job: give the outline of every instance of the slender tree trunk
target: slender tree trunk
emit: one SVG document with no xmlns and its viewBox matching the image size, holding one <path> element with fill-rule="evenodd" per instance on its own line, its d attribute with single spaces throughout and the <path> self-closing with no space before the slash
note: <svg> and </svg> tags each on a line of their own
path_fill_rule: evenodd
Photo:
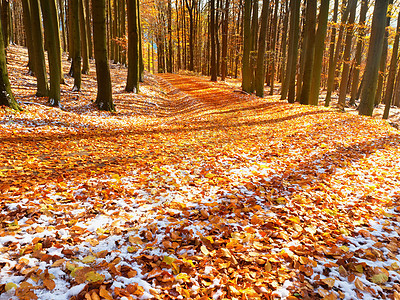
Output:
<svg viewBox="0 0 400 300">
<path fill-rule="evenodd" d="M 331 99 L 331 95 L 334 88 L 335 74 L 337 66 L 337 62 L 338 62 L 341 51 L 343 35 L 344 31 L 344 27 L 351 9 L 356 2 L 356 0 L 349 0 L 348 4 L 343 14 L 341 19 L 341 23 L 339 31 L 339 33 L 336 45 L 336 49 L 333 56 L 332 63 L 332 65 L 330 61 L 329 67 L 327 85 L 327 92 L 325 100 L 325 107 L 329 106 Z"/>
<path fill-rule="evenodd" d="M 97 88 L 97 94 L 96 103 L 99 109 L 107 111 L 115 111 L 115 109 L 112 98 L 112 89 L 110 72 L 107 54 L 106 33 L 106 4 L 105 0 L 92 0 L 93 26 L 93 31 L 94 51 L 96 68 Z"/>
<path fill-rule="evenodd" d="M 81 42 L 80 44 L 81 39 L 79 21 L 79 11 L 81 3 L 81 0 L 71 0 L 70 4 L 72 11 L 72 23 L 73 41 L 74 39 L 73 46 L 73 52 L 72 56 L 73 62 L 73 68 L 74 84 L 73 91 L 80 91 L 81 85 L 81 61 L 82 63 L 81 56 Z"/>
<path fill-rule="evenodd" d="M 385 33 L 383 45 L 382 56 L 380 60 L 380 69 L 378 75 L 378 81 L 377 90 L 375 96 L 375 100 L 374 102 L 376 106 L 380 104 L 381 102 L 385 76 L 386 70 L 386 64 L 388 52 L 388 39 L 389 33 L 388 28 L 390 25 L 392 10 L 393 4 L 393 0 L 389 0 L 389 10 L 387 14 L 387 20 Z"/>
<path fill-rule="evenodd" d="M 60 57 L 59 55 L 61 50 L 60 43 L 60 39 L 58 23 L 58 17 L 56 11 L 56 4 L 55 0 L 41 0 L 40 2 L 43 16 L 44 30 L 47 43 L 48 59 L 49 61 L 50 79 L 49 104 L 58 108 L 60 99 L 60 94 L 61 70 L 60 72 L 61 64 Z"/>
<path fill-rule="evenodd" d="M 297 63 L 298 50 L 299 30 L 300 7 L 301 1 L 299 0 L 291 0 L 290 6 L 291 6 L 290 24 L 289 39 L 288 58 L 288 62 L 286 72 L 286 78 L 284 82 L 284 86 L 282 87 L 281 96 L 281 100 L 288 98 L 288 103 L 294 103 L 295 99 L 295 82 Z"/>
<path fill-rule="evenodd" d="M 251 92 L 252 86 L 252 77 L 251 73 L 252 73 L 250 62 L 250 57 L 252 40 L 251 29 L 251 10 L 252 0 L 244 0 L 244 6 L 243 29 L 243 47 L 242 70 L 242 90 L 246 92 Z"/>
<path fill-rule="evenodd" d="M 121 1 L 120 6 L 120 12 L 121 18 L 120 25 L 121 37 L 124 42 L 126 38 L 126 3 L 125 1 Z M 120 55 L 121 57 L 121 64 L 124 66 L 128 65 L 127 64 L 126 53 L 127 47 L 126 43 L 122 43 L 124 44 L 121 47 Z"/>
<path fill-rule="evenodd" d="M 2 33 L 2 25 L 0 21 L 0 106 L 6 106 L 10 107 L 15 110 L 20 111 L 21 109 L 15 99 L 12 92 L 11 87 L 9 80 L 6 62 L 6 57 L 5 50 L 4 41 Z"/>
<path fill-rule="evenodd" d="M 37 90 L 36 95 L 40 97 L 44 97 L 48 95 L 48 85 L 46 69 L 44 50 L 42 31 L 42 27 L 40 10 L 38 0 L 30 0 L 31 17 L 32 27 L 32 37 L 35 45 L 34 49 L 35 61 L 35 70 L 37 81 Z"/>
<path fill-rule="evenodd" d="M 31 13 L 29 0 L 22 0 L 23 12 L 23 16 L 24 26 L 27 44 L 29 61 L 28 60 L 28 65 L 29 71 L 27 72 L 31 75 L 35 75 L 35 62 L 34 47 L 32 33 Z"/>
<path fill-rule="evenodd" d="M 277 36 L 278 32 L 278 14 L 279 0 L 275 0 L 275 4 L 273 20 L 272 25 L 272 31 L 271 38 L 272 36 L 271 49 L 271 54 L 270 71 L 271 69 L 270 76 L 270 95 L 273 95 L 275 78 L 276 61 L 275 56 L 276 58 L 276 42 L 278 38 Z"/>
<path fill-rule="evenodd" d="M 85 74 L 89 74 L 89 50 L 88 33 L 86 25 L 86 8 L 84 2 L 86 0 L 81 0 L 80 3 L 79 12 L 80 32 L 81 38 L 82 58 L 83 64 L 81 73 Z"/>
<path fill-rule="evenodd" d="M 137 0 L 137 15 L 138 29 L 139 49 L 139 81 L 142 82 L 144 81 L 144 69 L 143 54 L 143 50 L 142 39 L 143 41 L 142 32 L 142 26 L 140 8 L 140 2 L 141 1 Z"/>
<path fill-rule="evenodd" d="M 58 0 L 58 4 L 60 12 L 61 28 L 62 43 L 63 47 L 63 51 L 66 51 L 67 49 L 67 42 L 66 37 L 65 22 L 64 5 L 64 0 Z"/>
<path fill-rule="evenodd" d="M 127 82 L 125 90 L 129 92 L 139 93 L 139 39 L 138 8 L 138 1 L 134 0 L 127 0 L 128 24 L 128 69 Z"/>
<path fill-rule="evenodd" d="M 89 52 L 88 53 L 89 58 L 92 59 L 93 57 L 93 50 L 92 35 L 91 16 L 91 11 L 90 7 L 89 0 L 82 0 L 84 1 L 86 16 L 85 23 L 86 21 L 86 30 L 88 38 L 88 48 Z"/>
<path fill-rule="evenodd" d="M 345 47 L 343 57 L 343 69 L 341 79 L 338 104 L 340 109 L 344 111 L 346 99 L 348 83 L 349 79 L 351 57 L 352 43 L 354 29 L 354 25 L 356 12 L 356 3 L 351 9 L 349 18 L 347 26 L 347 30 L 345 42 Z"/>
<path fill-rule="evenodd" d="M 217 81 L 217 77 L 216 58 L 216 54 L 215 33 L 215 0 L 210 0 L 210 17 L 211 15 L 210 22 L 210 32 L 211 42 L 210 40 L 211 46 L 211 81 Z"/>
<path fill-rule="evenodd" d="M 285 80 L 286 63 L 287 51 L 287 32 L 289 24 L 289 8 L 288 6 L 289 0 L 285 0 L 285 10 L 283 24 L 283 28 L 281 38 L 281 51 L 282 55 L 279 68 L 280 70 L 280 81 L 282 86 Z"/>
<path fill-rule="evenodd" d="M 228 50 L 228 44 L 229 14 L 229 0 L 225 0 L 225 4 L 223 16 L 222 37 L 222 51 L 221 76 L 221 80 L 224 81 L 227 75 L 227 64 L 228 60 L 227 56 Z"/>
<path fill-rule="evenodd" d="M 389 0 L 380 0 L 375 2 L 371 31 L 370 45 L 369 46 L 366 65 L 366 69 L 364 75 L 364 85 L 361 94 L 361 100 L 359 108 L 359 114 L 362 115 L 372 116 L 377 85 L 378 76 L 381 54 L 382 56 L 383 45 L 386 23 L 386 17 L 388 4 Z"/>
<path fill-rule="evenodd" d="M 388 119 L 390 107 L 392 103 L 393 92 L 395 80 L 397 64 L 398 60 L 399 45 L 400 29 L 400 13 L 399 13 L 397 21 L 396 33 L 394 42 L 392 50 L 392 54 L 387 83 L 387 87 L 386 89 L 384 98 L 385 108 L 383 116 L 383 119 Z"/>
<path fill-rule="evenodd" d="M 362 56 L 363 40 L 365 33 L 365 25 L 366 17 L 368 9 L 368 4 L 369 0 L 362 0 L 360 12 L 357 40 L 357 46 L 356 46 L 354 71 L 353 76 L 351 94 L 350 101 L 350 105 L 354 105 L 357 97 L 359 84 L 360 70 Z"/>
<path fill-rule="evenodd" d="M 320 9 L 318 20 L 318 28 L 316 33 L 316 37 L 314 55 L 314 64 L 312 72 L 312 79 L 311 84 L 310 95 L 308 103 L 312 105 L 318 105 L 319 94 L 320 90 L 323 55 L 325 47 L 325 42 L 327 30 L 328 18 L 330 0 L 321 0 L 321 4 Z"/>
<path fill-rule="evenodd" d="M 258 46 L 257 63 L 256 76 L 255 80 L 256 94 L 259 97 L 264 97 L 264 92 L 265 70 L 265 61 L 264 61 L 266 46 L 266 35 L 269 13 L 269 0 L 263 0 L 263 4 L 261 16 L 261 22 Z"/>
</svg>

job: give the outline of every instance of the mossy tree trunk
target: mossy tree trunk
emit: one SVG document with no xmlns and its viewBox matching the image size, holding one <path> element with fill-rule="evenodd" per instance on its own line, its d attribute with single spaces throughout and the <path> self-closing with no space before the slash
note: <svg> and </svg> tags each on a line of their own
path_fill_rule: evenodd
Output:
<svg viewBox="0 0 400 300">
<path fill-rule="evenodd" d="M 98 88 L 97 93 L 96 103 L 99 109 L 107 111 L 115 111 L 115 109 L 112 98 L 112 91 L 111 78 L 107 53 L 106 32 L 106 4 L 105 0 L 92 0 L 93 28 L 93 33 L 94 49 L 96 69 L 97 87 Z"/>
</svg>

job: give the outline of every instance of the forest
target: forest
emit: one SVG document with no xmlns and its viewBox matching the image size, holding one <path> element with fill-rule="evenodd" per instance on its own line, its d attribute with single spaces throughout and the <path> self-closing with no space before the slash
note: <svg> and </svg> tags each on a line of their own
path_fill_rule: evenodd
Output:
<svg viewBox="0 0 400 300">
<path fill-rule="evenodd" d="M 236 300 L 255 299 L 346 299 L 400 299 L 400 69 L 399 65 L 400 3 L 395 0 L 17 0 L 0 0 L 0 299 L 112 300 L 157 299 Z"/>
</svg>

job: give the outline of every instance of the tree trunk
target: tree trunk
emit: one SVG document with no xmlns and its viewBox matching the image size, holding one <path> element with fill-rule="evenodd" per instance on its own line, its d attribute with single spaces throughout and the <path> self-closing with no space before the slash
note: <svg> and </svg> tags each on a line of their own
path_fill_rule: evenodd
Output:
<svg viewBox="0 0 400 300">
<path fill-rule="evenodd" d="M 80 3 L 79 12 L 80 30 L 81 38 L 82 44 L 81 42 L 82 52 L 82 58 L 83 64 L 81 73 L 85 74 L 89 74 L 89 50 L 88 33 L 86 25 L 86 8 L 84 3 L 82 3 L 86 0 L 81 0 Z"/>
<path fill-rule="evenodd" d="M 372 116 L 377 85 L 378 75 L 381 55 L 382 55 L 384 35 L 385 34 L 386 20 L 387 9 L 389 0 L 380 0 L 375 2 L 371 31 L 371 35 L 366 64 L 366 69 L 364 75 L 364 84 L 361 93 L 361 100 L 359 108 L 359 114 L 362 115 Z"/>
<path fill-rule="evenodd" d="M 340 86 L 338 103 L 339 109 L 344 111 L 346 99 L 348 83 L 349 79 L 351 57 L 352 43 L 353 36 L 354 30 L 354 26 L 356 11 L 356 3 L 351 9 L 349 18 L 347 26 L 347 30 L 345 42 L 345 47 L 343 57 L 343 70 L 342 72 Z M 354 1 L 357 2 L 357 0 Z"/>
<path fill-rule="evenodd" d="M 90 59 L 94 58 L 93 57 L 93 49 L 92 36 L 91 17 L 91 12 L 89 2 L 89 0 L 83 0 L 84 2 L 86 14 L 86 20 L 85 18 L 86 24 L 86 29 L 88 37 L 88 50 L 89 50 L 88 54 Z"/>
<path fill-rule="evenodd" d="M 61 74 L 60 67 L 61 69 L 60 52 L 61 50 L 57 10 L 55 0 L 42 0 L 40 1 L 43 17 L 44 29 L 47 47 L 50 75 L 50 87 L 48 103 L 52 106 L 58 107 L 60 99 L 60 90 Z"/>
<path fill-rule="evenodd" d="M 107 111 L 115 111 L 115 109 L 112 98 L 112 89 L 109 65 L 107 54 L 106 33 L 106 14 L 105 9 L 106 5 L 105 0 L 92 0 L 93 26 L 94 53 L 95 57 L 97 85 L 97 94 L 96 103 L 99 109 Z"/>
<path fill-rule="evenodd" d="M 383 119 L 388 119 L 390 107 L 392 103 L 393 92 L 395 80 L 396 72 L 398 57 L 399 48 L 400 26 L 400 13 L 399 13 L 397 21 L 397 25 L 395 38 L 392 50 L 392 54 L 388 77 L 386 90 L 384 98 L 385 108 L 383 116 Z"/>
<path fill-rule="evenodd" d="M 378 81 L 377 90 L 375 96 L 375 100 L 374 102 L 376 106 L 380 104 L 381 102 L 385 76 L 386 70 L 386 64 L 388 52 L 388 41 L 389 31 L 386 29 L 384 39 L 382 52 L 382 56 L 380 60 L 380 69 L 378 75 Z M 393 4 L 393 0 L 389 0 L 389 10 L 387 14 L 387 19 L 386 28 L 388 28 L 390 25 L 392 10 Z"/>
<path fill-rule="evenodd" d="M 10 25 L 9 21 L 10 11 L 10 0 L 2 0 L 1 7 L 1 17 L 2 29 L 4 44 L 4 46 L 5 50 L 8 46 L 10 41 Z"/>
<path fill-rule="evenodd" d="M 9 80 L 6 62 L 5 48 L 4 44 L 4 40 L 2 34 L 2 25 L 0 21 L 0 106 L 6 106 L 10 107 L 15 110 L 20 111 L 21 109 L 15 99 L 12 92 L 11 87 Z"/>
<path fill-rule="evenodd" d="M 211 67 L 211 81 L 217 81 L 217 77 L 216 58 L 216 54 L 215 33 L 215 0 L 210 0 L 210 17 L 211 15 L 210 22 L 210 32 L 211 42 L 210 40 L 211 46 L 211 63 L 210 61 Z"/>
<path fill-rule="evenodd" d="M 138 2 L 135 0 L 127 0 L 128 24 L 128 69 L 127 82 L 125 90 L 129 92 L 139 93 L 139 41 L 138 18 Z"/>
<path fill-rule="evenodd" d="M 222 35 L 222 54 L 221 61 L 222 59 L 221 66 L 221 80 L 224 81 L 227 75 L 227 64 L 228 60 L 227 56 L 228 50 L 228 39 L 229 19 L 229 0 L 225 0 L 225 4 L 223 16 Z"/>
<path fill-rule="evenodd" d="M 288 98 L 288 103 L 294 103 L 295 99 L 295 80 L 297 64 L 298 49 L 299 31 L 300 5 L 302 1 L 299 0 L 291 0 L 290 6 L 291 6 L 290 24 L 289 39 L 288 58 L 288 62 L 286 72 L 286 78 L 284 82 L 284 86 L 282 87 L 281 96 L 281 100 Z"/>
<path fill-rule="evenodd" d="M 34 49 L 35 61 L 35 70 L 37 81 L 37 90 L 36 95 L 39 97 L 44 97 L 48 95 L 48 85 L 46 69 L 44 50 L 42 31 L 42 27 L 40 10 L 38 0 L 30 0 L 31 17 L 32 27 L 32 37 L 35 45 Z"/>
<path fill-rule="evenodd" d="M 73 91 L 80 91 L 81 85 L 81 43 L 81 39 L 79 21 L 79 10 L 82 0 L 71 0 L 70 4 L 71 6 L 72 14 L 71 19 L 72 17 L 72 24 L 73 48 L 72 61 L 73 59 L 73 70 L 74 84 Z"/>
<path fill-rule="evenodd" d="M 63 40 L 62 46 L 63 44 L 63 50 L 66 51 L 67 49 L 67 42 L 66 37 L 65 22 L 64 5 L 64 0 L 58 0 L 58 4 L 60 12 L 61 28 L 62 42 Z"/>
<path fill-rule="evenodd" d="M 255 81 L 256 95 L 259 97 L 264 97 L 264 93 L 265 71 L 265 61 L 264 61 L 266 46 L 266 35 L 269 13 L 269 0 L 263 0 L 263 4 L 261 16 L 261 20 L 259 38 L 258 46 L 257 61 L 256 76 Z"/>
<path fill-rule="evenodd" d="M 34 47 L 32 33 L 31 13 L 29 0 L 22 0 L 23 12 L 23 16 L 24 26 L 27 44 L 28 52 L 28 58 L 29 58 L 28 62 L 29 74 L 34 76 L 35 72 L 35 62 Z"/>
<path fill-rule="evenodd" d="M 252 84 L 252 80 L 250 64 L 251 41 L 252 39 L 250 23 L 251 25 L 251 8 L 252 0 L 244 0 L 244 6 L 243 29 L 243 47 L 242 70 L 242 90 L 246 92 L 251 92 Z M 213 1 L 215 0 L 210 0 Z"/>
<path fill-rule="evenodd" d="M 309 104 L 311 87 L 312 73 L 314 65 L 314 59 L 315 39 L 316 41 L 315 32 L 316 21 L 317 5 L 317 0 L 308 0 L 307 3 L 307 11 L 306 28 L 307 40 L 305 61 L 305 65 L 304 69 L 302 89 L 301 93 L 300 102 L 302 104 Z"/>
<path fill-rule="evenodd" d="M 308 103 L 312 105 L 318 105 L 319 94 L 320 90 L 322 65 L 323 59 L 323 55 L 325 47 L 325 41 L 327 29 L 328 20 L 329 6 L 330 0 L 321 0 L 321 4 L 320 9 L 318 20 L 318 28 L 316 33 L 316 37 L 314 55 L 314 65 L 312 71 L 312 79 L 309 99 Z"/>
<path fill-rule="evenodd" d="M 356 0 L 349 0 L 348 4 L 342 16 L 340 28 L 335 50 L 332 61 L 330 61 L 328 74 L 327 87 L 327 92 L 325 100 L 325 107 L 329 106 L 331 100 L 331 96 L 334 86 L 336 67 L 337 69 L 337 62 L 338 62 L 341 51 L 343 35 L 344 31 L 344 27 L 351 9 L 356 2 Z"/>
<path fill-rule="evenodd" d="M 363 40 L 365 33 L 365 25 L 366 17 L 368 9 L 368 0 L 362 0 L 361 8 L 360 10 L 359 25 L 356 50 L 355 57 L 354 61 L 355 61 L 353 77 L 351 93 L 350 101 L 350 105 L 354 105 L 357 97 L 359 84 L 360 70 L 362 55 Z"/>
</svg>

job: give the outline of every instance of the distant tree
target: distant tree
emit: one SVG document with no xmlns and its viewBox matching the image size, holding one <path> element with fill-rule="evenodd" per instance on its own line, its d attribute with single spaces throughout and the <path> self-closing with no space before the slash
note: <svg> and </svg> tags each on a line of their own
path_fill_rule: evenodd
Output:
<svg viewBox="0 0 400 300">
<path fill-rule="evenodd" d="M 127 82 L 125 90 L 128 92 L 132 92 L 139 93 L 139 79 L 140 73 L 139 58 L 139 41 L 140 37 L 139 33 L 138 12 L 139 9 L 137 0 L 127 0 L 128 22 L 128 69 Z"/>
<path fill-rule="evenodd" d="M 364 84 L 361 93 L 361 100 L 359 108 L 359 114 L 362 115 L 372 116 L 374 106 L 374 102 L 377 85 L 379 68 L 383 47 L 383 43 L 386 24 L 386 17 L 389 0 L 381 0 L 375 1 L 375 5 L 373 15 L 371 31 L 370 43 L 367 56 L 366 67 L 364 75 Z"/>
<path fill-rule="evenodd" d="M 97 92 L 96 103 L 99 109 L 107 111 L 115 111 L 115 109 L 112 98 L 112 90 L 110 70 L 107 52 L 106 33 L 106 5 L 105 0 L 92 0 L 93 26 L 93 31 L 94 51 L 96 68 L 97 88 Z"/>
<path fill-rule="evenodd" d="M 15 110 L 20 111 L 21 109 L 15 99 L 11 90 L 6 63 L 6 59 L 4 42 L 2 32 L 2 25 L 0 21 L 0 106 L 6 106 L 10 107 Z"/>
<path fill-rule="evenodd" d="M 88 74 L 89 72 L 90 67 L 89 62 L 89 33 L 87 29 L 86 22 L 86 14 L 88 13 L 85 6 L 84 1 L 86 0 L 81 0 L 79 4 L 79 11 L 80 33 L 81 38 L 82 60 L 83 64 L 82 67 L 82 71 L 80 71 L 84 74 Z"/>
</svg>

